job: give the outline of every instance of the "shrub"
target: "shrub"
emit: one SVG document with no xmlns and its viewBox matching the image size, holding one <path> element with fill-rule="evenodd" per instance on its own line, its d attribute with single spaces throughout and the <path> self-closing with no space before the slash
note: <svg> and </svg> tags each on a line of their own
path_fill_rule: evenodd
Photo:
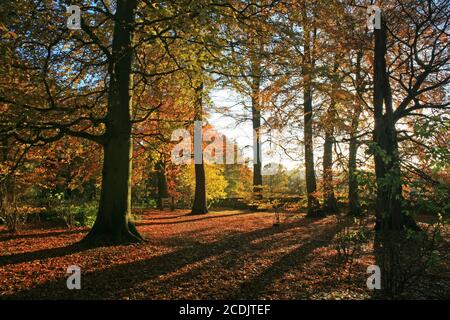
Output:
<svg viewBox="0 0 450 320">
<path fill-rule="evenodd" d="M 65 224 L 67 228 L 70 228 L 82 226 L 92 226 L 95 220 L 97 212 L 97 205 L 94 203 L 88 203 L 80 204 L 67 202 L 63 202 L 53 208 L 57 215 Z"/>
<path fill-rule="evenodd" d="M 2 202 L 0 209 L 0 220 L 4 223 L 6 227 L 9 232 L 16 232 L 25 221 L 25 215 L 19 210 L 15 204 L 12 204 L 8 202 Z"/>
<path fill-rule="evenodd" d="M 362 252 L 362 247 L 371 240 L 373 233 L 367 225 L 367 222 L 361 219 L 354 218 L 355 225 L 346 227 L 340 232 L 336 235 L 333 241 L 333 247 L 337 250 L 338 258 L 343 261 L 348 262 L 353 262 L 355 255 Z"/>
<path fill-rule="evenodd" d="M 422 287 L 418 284 L 427 276 L 428 272 L 450 256 L 446 250 L 442 235 L 445 222 L 441 219 L 436 223 L 428 226 L 426 230 L 422 231 L 414 231 L 410 230 L 398 231 L 389 231 L 379 232 L 375 243 L 377 264 L 380 266 L 382 274 L 382 288 L 385 294 L 391 298 L 397 298 L 403 296 L 411 289 L 417 294 L 418 290 Z"/>
<path fill-rule="evenodd" d="M 448 184 L 442 183 L 438 183 L 431 185 L 423 180 L 419 179 L 414 181 L 408 185 L 408 192 L 405 196 L 409 207 L 414 213 L 420 213 L 434 215 L 434 216 L 443 215 L 445 219 L 450 217 L 450 189 Z"/>
<path fill-rule="evenodd" d="M 76 225 L 79 226 L 87 226 L 91 227 L 94 223 L 97 215 L 98 207 L 96 202 L 89 202 L 73 208 L 76 213 L 75 220 Z"/>
<path fill-rule="evenodd" d="M 355 173 L 358 183 L 359 189 L 358 187 L 360 205 L 364 212 L 370 212 L 374 207 L 375 209 L 377 189 L 376 180 L 375 174 L 371 172 L 361 170 L 357 170 Z"/>
</svg>

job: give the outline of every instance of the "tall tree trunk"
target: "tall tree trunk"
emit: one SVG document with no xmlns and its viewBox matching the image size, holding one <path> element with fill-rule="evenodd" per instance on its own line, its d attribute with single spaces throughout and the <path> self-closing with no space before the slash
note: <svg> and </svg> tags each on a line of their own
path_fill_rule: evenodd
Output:
<svg viewBox="0 0 450 320">
<path fill-rule="evenodd" d="M 317 189 L 314 164 L 313 141 L 312 114 L 312 92 L 310 84 L 304 84 L 304 134 L 305 170 L 306 186 L 308 205 L 308 215 L 316 215 L 320 213 L 320 205 L 318 200 L 315 194 Z"/>
<path fill-rule="evenodd" d="M 336 92 L 339 85 L 337 75 L 338 68 L 337 57 L 334 57 L 333 74 L 333 83 L 331 93 L 331 101 L 326 113 L 323 126 L 324 126 L 325 135 L 323 159 L 323 184 L 324 202 L 323 206 L 324 212 L 330 213 L 334 213 L 338 211 L 336 198 L 335 198 L 333 182 L 333 173 L 332 169 L 333 163 L 333 153 L 334 135 L 336 116 Z"/>
<path fill-rule="evenodd" d="M 93 227 L 85 239 L 91 241 L 122 242 L 137 242 L 144 240 L 137 231 L 131 219 L 131 181 L 132 159 L 131 118 L 132 96 L 132 75 L 131 71 L 133 51 L 133 26 L 137 0 L 118 0 L 116 13 L 114 18 L 115 22 L 112 47 L 112 59 L 110 67 L 110 83 L 108 99 L 108 108 L 105 138 L 103 146 L 104 152 L 102 180 L 102 187 L 100 199 L 98 216 Z"/>
<path fill-rule="evenodd" d="M 357 161 L 357 153 L 359 145 L 357 136 L 360 114 L 361 116 L 362 109 L 360 105 L 358 105 L 353 112 L 350 131 L 349 149 L 348 172 L 348 190 L 349 210 L 349 214 L 353 216 L 360 216 L 362 213 L 359 200 L 358 187 L 358 182 L 356 174 L 357 166 L 356 159 Z M 356 76 L 356 89 L 358 94 L 358 98 L 361 99 L 363 91 L 361 63 L 363 56 L 363 51 L 361 50 L 357 53 L 356 70 L 355 69 Z"/>
<path fill-rule="evenodd" d="M 333 164 L 332 149 L 334 141 L 334 128 L 326 128 L 325 133 L 324 151 L 323 158 L 323 179 L 324 201 L 324 211 L 330 213 L 338 212 L 337 203 L 334 192 L 333 180 L 332 165 Z"/>
<path fill-rule="evenodd" d="M 206 190 L 206 180 L 204 164 L 203 158 L 203 154 L 201 153 L 201 159 L 200 163 L 194 163 L 195 171 L 195 189 L 194 200 L 192 209 L 191 214 L 193 215 L 204 214 L 208 213 L 207 205 Z M 202 97 L 203 93 L 203 82 L 196 89 L 196 96 L 197 100 L 196 102 L 195 121 L 202 121 L 203 106 L 202 105 L 203 101 Z M 202 148 L 201 142 L 199 148 L 201 152 Z"/>
<path fill-rule="evenodd" d="M 262 186 L 263 182 L 262 178 L 261 139 L 261 119 L 260 96 L 260 85 L 259 66 L 256 61 L 253 66 L 252 90 L 252 95 L 251 99 L 252 107 L 252 122 L 254 133 L 254 152 L 253 175 L 253 190 L 255 199 L 262 199 Z"/>
<path fill-rule="evenodd" d="M 14 169 L 12 172 L 7 172 L 3 174 L 0 174 L 0 213 L 2 213 L 7 221 L 6 225 L 9 232 L 13 233 L 17 232 L 19 215 L 15 214 L 16 204 L 16 173 Z M 4 163 L 8 161 L 8 157 L 11 146 L 11 139 L 5 138 L 0 141 L 1 157 L 0 162 Z"/>
<path fill-rule="evenodd" d="M 319 215 L 321 213 L 319 201 L 315 195 L 317 188 L 315 173 L 315 168 L 313 146 L 313 130 L 312 85 L 312 76 L 313 68 L 311 47 L 311 39 L 309 23 L 306 10 L 306 1 L 303 0 L 302 17 L 304 28 L 304 59 L 302 67 L 303 79 L 304 120 L 304 142 L 305 164 L 305 174 L 308 209 L 308 215 L 313 216 Z"/>
<path fill-rule="evenodd" d="M 155 165 L 155 169 L 157 174 L 157 179 L 158 201 L 158 208 L 163 211 L 163 198 L 167 198 L 169 196 L 168 192 L 168 188 L 166 174 L 164 157 L 162 155 L 160 159 Z"/>
<path fill-rule="evenodd" d="M 253 133 L 253 199 L 260 200 L 263 196 L 262 160 L 261 137 L 261 80 L 261 55 L 264 51 L 264 47 L 263 44 L 255 31 L 258 29 L 258 25 L 250 21 L 251 27 L 248 31 L 249 38 L 248 41 L 250 45 L 249 49 L 250 53 L 249 59 L 250 59 L 251 76 L 250 80 L 251 98 L 252 121 Z M 251 13 L 257 16 L 257 8 L 253 6 L 249 8 Z"/>
<path fill-rule="evenodd" d="M 362 213 L 359 200 L 358 187 L 358 182 L 356 174 L 357 164 L 356 165 L 357 156 L 357 152 L 359 145 L 358 141 L 356 137 L 356 133 L 358 124 L 359 116 L 357 118 L 354 113 L 352 121 L 352 130 L 350 134 L 349 149 L 348 172 L 348 188 L 349 210 L 349 214 L 354 216 L 358 216 Z"/>
<path fill-rule="evenodd" d="M 374 244 L 374 250 L 377 264 L 380 268 L 382 289 L 389 296 L 396 295 L 400 272 L 398 259 L 406 249 L 407 233 L 403 232 L 405 228 L 420 230 L 412 217 L 406 215 L 402 210 L 403 203 L 400 164 L 397 136 L 393 114 L 392 97 L 385 57 L 386 53 L 387 37 L 386 25 L 382 16 L 381 29 L 375 29 L 374 82 L 374 113 L 375 125 L 373 138 L 374 142 L 373 149 L 374 153 L 377 188 L 376 217 L 376 234 Z"/>
<path fill-rule="evenodd" d="M 413 218 L 404 214 L 402 210 L 403 198 L 397 135 L 393 113 L 391 90 L 387 70 L 385 57 L 386 53 L 387 34 L 385 22 L 382 20 L 382 28 L 375 30 L 374 84 L 374 113 L 375 123 L 374 138 L 375 146 L 374 151 L 377 186 L 376 221 L 376 230 L 401 230 L 405 227 L 418 228 Z M 384 112 L 383 104 L 385 108 Z"/>
</svg>

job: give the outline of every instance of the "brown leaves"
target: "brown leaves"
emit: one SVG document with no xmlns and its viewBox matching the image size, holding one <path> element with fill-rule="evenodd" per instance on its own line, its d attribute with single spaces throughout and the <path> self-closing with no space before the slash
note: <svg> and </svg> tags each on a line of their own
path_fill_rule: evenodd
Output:
<svg viewBox="0 0 450 320">
<path fill-rule="evenodd" d="M 243 299 L 248 298 L 263 299 L 353 299 L 370 298 L 371 292 L 366 289 L 366 267 L 374 262 L 372 247 L 368 245 L 352 266 L 341 264 L 336 257 L 336 251 L 331 244 L 333 238 L 349 221 L 331 216 L 321 219 L 310 219 L 302 215 L 288 219 L 282 215 L 279 228 L 272 228 L 273 213 L 263 212 L 221 211 L 199 216 L 187 216 L 185 211 L 143 211 L 137 224 L 140 233 L 149 240 L 143 245 L 117 246 L 83 249 L 68 246 L 82 239 L 87 230 L 31 229 L 14 236 L 0 235 L 0 296 L 14 298 L 45 298 L 54 299 L 69 298 L 166 299 Z M 71 290 L 66 289 L 66 270 L 69 265 L 79 265 L 82 272 L 82 290 Z"/>
</svg>

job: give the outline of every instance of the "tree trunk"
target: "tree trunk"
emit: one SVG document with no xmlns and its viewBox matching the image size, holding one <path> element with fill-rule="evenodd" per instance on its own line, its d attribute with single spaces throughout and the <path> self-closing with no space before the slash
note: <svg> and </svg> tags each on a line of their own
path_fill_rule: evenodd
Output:
<svg viewBox="0 0 450 320">
<path fill-rule="evenodd" d="M 361 216 L 362 212 L 360 207 L 358 189 L 358 183 L 356 175 L 356 170 L 357 168 L 356 163 L 358 146 L 359 146 L 356 136 L 356 130 L 353 130 L 354 125 L 353 120 L 358 119 L 354 122 L 357 122 L 360 117 L 352 119 L 352 131 L 350 134 L 349 148 L 348 177 L 348 188 L 349 210 L 349 214 L 353 216 Z"/>
<path fill-rule="evenodd" d="M 312 92 L 309 84 L 305 84 L 304 89 L 304 136 L 305 167 L 306 189 L 307 194 L 308 206 L 308 215 L 314 216 L 320 214 L 320 205 L 318 200 L 315 194 L 317 189 L 314 164 L 313 141 L 312 116 Z"/>
<path fill-rule="evenodd" d="M 206 181 L 204 166 L 203 164 L 195 164 L 195 179 L 196 183 L 195 188 L 195 194 L 194 201 L 192 209 L 191 214 L 195 215 L 198 214 L 204 214 L 208 213 L 207 205 L 206 192 L 206 186 L 205 179 Z"/>
<path fill-rule="evenodd" d="M 6 220 L 7 231 L 13 233 L 17 233 L 21 218 L 20 214 L 17 213 L 16 192 L 16 174 L 15 170 L 10 171 L 0 175 L 0 212 Z M 11 147 L 11 140 L 7 138 L 0 140 L 0 147 L 2 156 L 0 162 L 6 163 L 8 160 L 9 151 Z"/>
<path fill-rule="evenodd" d="M 336 198 L 335 198 L 333 182 L 332 163 L 333 165 L 332 149 L 334 141 L 334 132 L 333 128 L 326 128 L 325 137 L 324 147 L 323 162 L 323 178 L 324 200 L 324 211 L 330 213 L 334 213 L 338 211 Z"/>
<path fill-rule="evenodd" d="M 137 231 L 131 219 L 131 181 L 132 159 L 131 118 L 132 94 L 132 76 L 131 72 L 133 39 L 133 29 L 131 25 L 134 21 L 135 10 L 137 1 L 133 0 L 118 0 L 117 5 L 117 10 L 114 18 L 115 22 L 112 47 L 112 59 L 110 67 L 110 83 L 108 99 L 108 108 L 105 138 L 103 145 L 104 155 L 103 163 L 102 182 L 98 216 L 93 227 L 85 239 L 91 241 L 112 242 L 116 243 L 129 242 L 138 242 L 144 240 Z"/>
<path fill-rule="evenodd" d="M 253 67 L 253 73 L 255 74 L 252 79 L 252 96 L 251 100 L 252 104 L 252 124 L 254 132 L 254 153 L 253 176 L 253 190 L 255 199 L 262 199 L 262 193 L 263 189 L 262 186 L 263 182 L 262 178 L 261 139 L 261 120 L 260 97 L 260 87 L 259 66 L 255 65 Z"/>
<path fill-rule="evenodd" d="M 251 93 L 251 108 L 252 116 L 253 140 L 253 198 L 260 201 L 263 197 L 262 159 L 261 138 L 261 76 L 261 66 L 262 58 L 261 54 L 264 52 L 264 48 L 263 44 L 253 31 L 257 30 L 258 26 L 252 22 L 249 23 L 251 27 L 248 34 L 249 54 L 251 76 L 249 79 L 249 84 Z M 249 11 L 253 14 L 257 14 L 256 7 L 251 6 Z"/>
<path fill-rule="evenodd" d="M 362 110 L 361 106 L 357 105 L 355 110 L 352 115 L 352 119 L 350 131 L 349 149 L 348 172 L 348 191 L 349 209 L 348 213 L 353 216 L 360 216 L 362 213 L 359 200 L 358 187 L 358 182 L 356 174 L 357 165 L 356 161 L 359 144 L 357 136 L 359 120 Z M 363 91 L 361 63 L 363 56 L 363 51 L 361 50 L 357 53 L 356 70 L 356 89 L 360 100 L 363 93 Z"/>
<path fill-rule="evenodd" d="M 306 187 L 308 208 L 307 212 L 309 216 L 316 216 L 321 214 L 319 199 L 315 195 L 317 187 L 315 173 L 315 168 L 313 148 L 313 133 L 312 86 L 312 75 L 313 69 L 312 56 L 310 45 L 311 40 L 309 22 L 306 10 L 306 2 L 303 0 L 302 20 L 304 27 L 304 60 L 302 65 L 303 81 L 304 117 L 304 141 L 305 163 L 305 171 Z"/>
<path fill-rule="evenodd" d="M 374 151 L 377 186 L 376 221 L 376 230 L 402 230 L 407 227 L 418 229 L 417 225 L 412 217 L 406 215 L 402 210 L 403 199 L 402 194 L 402 185 L 400 167 L 400 160 L 398 150 L 397 134 L 394 121 L 391 91 L 385 58 L 386 52 L 387 33 L 385 24 L 382 20 L 382 28 L 375 30 L 374 84 L 374 113 L 375 123 L 374 138 L 375 146 Z M 385 108 L 385 112 L 383 114 L 383 104 Z"/>
<path fill-rule="evenodd" d="M 203 155 L 202 153 L 201 158 L 201 163 L 195 163 L 195 189 L 194 200 L 192 209 L 191 214 L 193 215 L 204 214 L 208 213 L 207 205 L 206 190 L 206 179 L 204 166 Z M 202 104 L 203 86 L 202 82 L 196 89 L 196 95 L 197 99 L 196 104 L 195 121 L 202 121 L 202 115 L 203 109 Z M 202 147 L 200 145 L 200 150 Z"/>
<path fill-rule="evenodd" d="M 336 116 L 336 92 L 339 86 L 337 75 L 338 67 L 337 57 L 336 54 L 334 58 L 333 75 L 334 81 L 332 85 L 331 94 L 331 101 L 326 113 L 323 123 L 325 134 L 323 161 L 323 184 L 324 202 L 323 206 L 324 212 L 330 213 L 334 213 L 338 211 L 336 198 L 335 198 L 333 182 L 333 173 L 332 169 L 333 165 L 333 153 L 334 135 Z"/>
<path fill-rule="evenodd" d="M 157 178 L 158 200 L 158 208 L 163 211 L 163 198 L 167 198 L 169 196 L 168 193 L 168 188 L 166 175 L 164 158 L 161 155 L 161 159 L 155 164 L 155 169 L 157 173 Z"/>
</svg>

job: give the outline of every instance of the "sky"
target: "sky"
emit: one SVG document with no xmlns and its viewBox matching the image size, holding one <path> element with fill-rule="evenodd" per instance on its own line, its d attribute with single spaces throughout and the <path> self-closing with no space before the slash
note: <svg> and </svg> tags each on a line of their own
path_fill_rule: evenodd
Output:
<svg viewBox="0 0 450 320">
<path fill-rule="evenodd" d="M 226 108 L 231 108 L 233 113 L 236 111 L 242 113 L 243 106 L 238 103 L 243 100 L 237 93 L 229 89 L 215 89 L 210 94 L 211 103 L 213 107 L 205 108 L 208 115 L 208 121 L 216 130 L 225 135 L 230 139 L 236 141 L 244 156 L 253 159 L 253 134 L 252 123 L 250 120 L 240 123 L 231 117 L 223 114 L 217 111 Z M 283 156 L 281 151 L 275 149 L 274 155 L 268 155 L 267 153 L 272 148 L 267 142 L 262 144 L 262 164 L 263 166 L 272 162 L 283 164 L 289 170 L 301 167 L 301 163 L 294 161 L 285 155 Z M 265 132 L 263 132 L 263 142 L 265 139 Z"/>
</svg>

